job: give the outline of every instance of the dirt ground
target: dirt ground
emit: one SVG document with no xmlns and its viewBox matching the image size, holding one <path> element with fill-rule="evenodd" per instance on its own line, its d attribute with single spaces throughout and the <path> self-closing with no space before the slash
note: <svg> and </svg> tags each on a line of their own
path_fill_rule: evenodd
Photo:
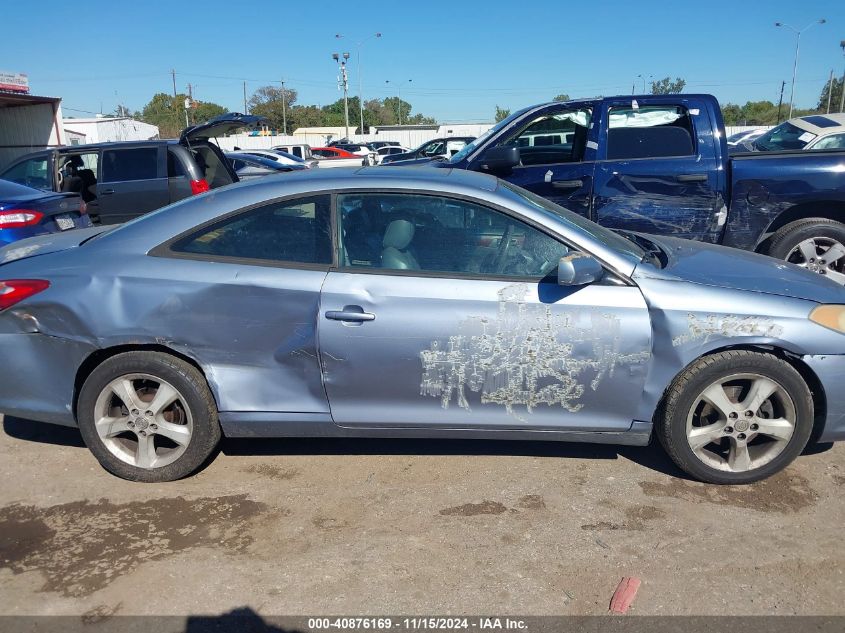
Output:
<svg viewBox="0 0 845 633">
<path fill-rule="evenodd" d="M 807 454 L 781 475 L 750 487 L 719 487 L 689 482 L 656 449 L 494 441 L 226 440 L 217 459 L 195 477 L 170 484 L 134 484 L 114 478 L 99 467 L 74 430 L 7 418 L 0 433 L 0 606 L 4 614 L 74 614 L 97 620 L 116 614 L 216 614 L 247 608 L 261 614 L 605 614 L 613 591 L 624 575 L 642 579 L 631 614 L 844 614 L 845 585 L 845 444 Z"/>
</svg>

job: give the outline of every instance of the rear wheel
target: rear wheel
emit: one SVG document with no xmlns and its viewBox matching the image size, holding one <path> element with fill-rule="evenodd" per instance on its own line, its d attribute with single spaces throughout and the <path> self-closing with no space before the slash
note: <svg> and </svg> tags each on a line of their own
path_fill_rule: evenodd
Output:
<svg viewBox="0 0 845 633">
<path fill-rule="evenodd" d="M 741 350 L 722 352 L 701 358 L 679 375 L 670 387 L 656 423 L 658 436 L 666 451 L 681 469 L 700 480 L 720 484 L 745 484 L 765 478 L 781 470 L 797 457 L 808 442 L 813 424 L 813 410 L 811 394 L 801 375 L 787 363 L 771 355 Z"/>
<path fill-rule="evenodd" d="M 811 218 L 791 223 L 781 228 L 774 236 L 768 251 L 771 256 L 790 262 L 827 277 L 840 284 L 845 286 L 845 224 L 824 218 Z"/>
<path fill-rule="evenodd" d="M 195 367 L 180 359 L 157 352 L 138 351 L 120 354 L 106 360 L 93 371 L 83 385 L 78 402 L 78 421 L 84 441 L 103 467 L 117 476 L 135 481 L 156 482 L 171 481 L 191 474 L 206 460 L 218 443 L 221 435 L 215 403 L 203 376 Z"/>
</svg>

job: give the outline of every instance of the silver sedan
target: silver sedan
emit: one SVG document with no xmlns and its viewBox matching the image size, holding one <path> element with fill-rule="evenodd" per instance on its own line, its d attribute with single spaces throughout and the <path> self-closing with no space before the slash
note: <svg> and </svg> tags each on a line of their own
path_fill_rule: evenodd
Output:
<svg viewBox="0 0 845 633">
<path fill-rule="evenodd" d="M 207 459 L 222 436 L 465 437 L 510 440 L 536 439 L 645 445 L 654 433 L 673 460 L 691 476 L 713 483 L 748 483 L 774 474 L 795 459 L 809 442 L 845 440 L 845 289 L 797 267 L 754 254 L 670 238 L 611 232 L 527 191 L 486 175 L 451 170 L 373 168 L 306 172 L 234 185 L 188 199 L 119 227 L 101 227 L 24 240 L 0 251 L 0 412 L 79 428 L 86 443 L 104 468 L 126 479 L 155 482 L 188 476 Z"/>
</svg>

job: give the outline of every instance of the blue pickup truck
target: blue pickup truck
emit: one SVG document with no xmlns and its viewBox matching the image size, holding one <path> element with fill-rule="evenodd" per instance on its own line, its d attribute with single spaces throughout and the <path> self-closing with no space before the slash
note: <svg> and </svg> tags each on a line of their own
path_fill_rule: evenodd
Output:
<svg viewBox="0 0 845 633">
<path fill-rule="evenodd" d="M 525 188 L 610 228 L 683 237 L 761 252 L 804 266 L 845 285 L 845 151 L 790 151 L 728 155 L 720 106 L 712 95 L 680 94 L 608 97 L 538 105 L 515 112 L 449 159 L 390 163 L 397 166 L 430 162 L 431 166 L 486 171 Z"/>
</svg>

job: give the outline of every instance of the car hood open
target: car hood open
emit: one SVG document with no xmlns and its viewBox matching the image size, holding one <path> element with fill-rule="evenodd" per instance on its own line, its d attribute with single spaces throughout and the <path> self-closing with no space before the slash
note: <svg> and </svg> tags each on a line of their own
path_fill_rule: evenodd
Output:
<svg viewBox="0 0 845 633">
<path fill-rule="evenodd" d="M 661 245 L 668 255 L 668 263 L 662 270 L 642 263 L 633 275 L 669 279 L 673 278 L 709 286 L 764 293 L 824 303 L 845 304 L 845 288 L 821 276 L 794 265 L 759 254 L 720 246 L 667 237 L 656 237 L 650 235 L 646 237 Z"/>
<path fill-rule="evenodd" d="M 213 118 L 203 123 L 186 128 L 180 135 L 180 142 L 185 143 L 186 141 L 199 140 L 223 136 L 244 127 L 254 127 L 269 124 L 268 120 L 264 117 L 231 112 Z"/>
</svg>

